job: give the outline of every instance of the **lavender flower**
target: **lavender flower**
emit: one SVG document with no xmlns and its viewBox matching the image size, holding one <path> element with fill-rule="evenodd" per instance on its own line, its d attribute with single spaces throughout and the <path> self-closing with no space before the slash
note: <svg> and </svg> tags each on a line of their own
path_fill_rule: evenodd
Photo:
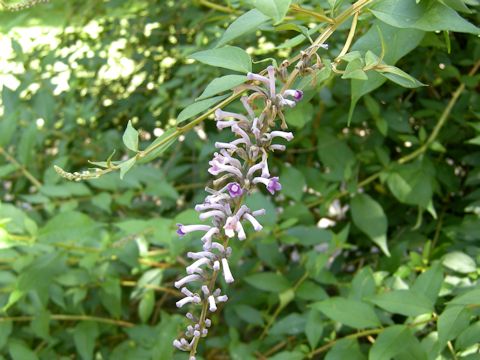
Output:
<svg viewBox="0 0 480 360">
<path fill-rule="evenodd" d="M 231 197 L 233 198 L 241 196 L 243 193 L 243 191 L 239 183 L 233 182 L 235 183 L 229 183 L 227 186 L 228 191 Z"/>
<path fill-rule="evenodd" d="M 257 218 L 265 213 L 265 209 L 253 210 L 242 204 L 244 198 L 255 189 L 258 184 L 263 184 L 268 192 L 274 194 L 282 189 L 278 176 L 271 177 L 268 162 L 268 154 L 274 151 L 285 151 L 285 145 L 273 143 L 278 137 L 291 142 L 294 135 L 290 132 L 273 130 L 276 118 L 280 117 L 282 130 L 287 127 L 282 111 L 284 107 L 292 107 L 304 97 L 301 90 L 289 89 L 279 92 L 276 87 L 275 68 L 270 65 L 267 69 L 267 76 L 250 73 L 246 76 L 250 80 L 261 84 L 250 87 L 255 91 L 248 96 L 241 97 L 241 101 L 246 111 L 246 115 L 216 109 L 215 114 L 217 129 L 229 129 L 236 138 L 229 142 L 216 142 L 215 146 L 218 150 L 210 162 L 208 172 L 215 177 L 212 188 L 205 188 L 208 194 L 203 203 L 194 206 L 201 220 L 210 220 L 212 225 L 189 225 L 177 224 L 178 228 L 177 233 L 181 236 L 194 231 L 202 231 L 203 250 L 198 252 L 190 252 L 186 255 L 194 261 L 186 269 L 187 275 L 175 283 L 176 288 L 180 288 L 184 298 L 176 302 L 179 308 L 186 305 L 201 306 L 201 313 L 198 318 L 189 312 L 185 315 L 191 324 L 187 326 L 184 338 L 177 339 L 172 343 L 178 349 L 190 352 L 190 360 L 194 360 L 198 343 L 202 337 L 207 336 L 212 321 L 207 318 L 208 313 L 217 312 L 219 303 L 226 302 L 229 298 L 214 284 L 221 273 L 226 284 L 234 283 L 234 278 L 228 260 L 231 254 L 231 248 L 227 245 L 232 239 L 245 240 L 247 236 L 243 224 L 249 223 L 255 231 L 261 231 L 263 227 Z M 252 102 L 261 97 L 264 101 L 264 109 L 258 114 L 254 112 Z"/>
</svg>

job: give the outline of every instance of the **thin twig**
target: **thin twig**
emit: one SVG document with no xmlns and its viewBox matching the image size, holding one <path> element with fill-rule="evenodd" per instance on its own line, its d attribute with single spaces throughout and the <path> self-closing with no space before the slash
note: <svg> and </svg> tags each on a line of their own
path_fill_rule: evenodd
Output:
<svg viewBox="0 0 480 360">
<path fill-rule="evenodd" d="M 95 316 L 83 315 L 76 315 L 56 314 L 52 314 L 49 316 L 51 320 L 66 321 L 89 321 L 102 323 L 114 325 L 124 327 L 133 327 L 136 325 L 130 322 L 108 318 L 99 317 Z M 15 316 L 11 317 L 0 317 L 0 323 L 5 322 L 13 321 L 14 322 L 26 322 L 34 320 L 36 318 L 33 316 Z"/>
<path fill-rule="evenodd" d="M 234 9 L 228 7 L 213 3 L 213 2 L 206 0 L 199 0 L 199 3 L 204 6 L 218 11 L 227 13 L 232 14 L 236 13 L 238 12 Z"/>
<path fill-rule="evenodd" d="M 42 187 L 42 183 L 31 174 L 27 169 L 27 168 L 20 163 L 12 156 L 2 147 L 0 145 L 0 154 L 2 154 L 8 162 L 9 162 L 19 169 L 25 176 L 34 186 L 38 188 Z"/>
</svg>

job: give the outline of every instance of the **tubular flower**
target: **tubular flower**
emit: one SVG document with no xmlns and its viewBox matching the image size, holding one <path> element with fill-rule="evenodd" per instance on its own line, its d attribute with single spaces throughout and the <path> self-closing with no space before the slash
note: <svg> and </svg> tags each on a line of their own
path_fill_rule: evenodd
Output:
<svg viewBox="0 0 480 360">
<path fill-rule="evenodd" d="M 213 155 L 208 172 L 215 177 L 212 188 L 205 189 L 208 194 L 202 203 L 195 206 L 201 220 L 208 220 L 212 224 L 187 225 L 177 224 L 177 233 L 181 236 L 191 232 L 202 231 L 202 251 L 188 253 L 187 256 L 194 261 L 186 267 L 187 275 L 175 283 L 176 288 L 180 288 L 184 297 L 177 302 L 178 308 L 186 305 L 200 307 L 200 315 L 196 316 L 189 312 L 185 315 L 190 322 L 182 338 L 174 340 L 173 345 L 177 348 L 190 353 L 190 360 L 194 360 L 200 339 L 207 336 L 211 323 L 207 313 L 217 312 L 219 304 L 225 302 L 229 299 L 215 283 L 222 277 L 226 284 L 234 283 L 234 279 L 229 262 L 231 250 L 227 243 L 235 239 L 244 240 L 247 236 L 243 224 L 249 223 L 255 231 L 261 231 L 263 227 L 257 218 L 265 214 L 265 209 L 252 210 L 241 202 L 261 183 L 271 195 L 281 190 L 281 185 L 277 176 L 271 176 L 268 164 L 268 154 L 277 151 L 285 151 L 285 145 L 274 143 L 278 138 L 288 141 L 293 139 L 293 133 L 274 129 L 277 116 L 281 119 L 282 130 L 287 128 L 281 111 L 285 106 L 292 107 L 303 98 L 303 91 L 290 89 L 283 91 L 277 91 L 274 66 L 268 66 L 267 76 L 249 73 L 247 79 L 261 84 L 253 86 L 254 92 L 241 98 L 246 114 L 239 114 L 218 109 L 214 112 L 217 128 L 221 130 L 230 129 L 234 139 L 229 142 L 216 142 L 215 146 L 218 150 Z M 256 112 L 251 102 L 259 98 L 264 99 L 264 108 Z"/>
</svg>

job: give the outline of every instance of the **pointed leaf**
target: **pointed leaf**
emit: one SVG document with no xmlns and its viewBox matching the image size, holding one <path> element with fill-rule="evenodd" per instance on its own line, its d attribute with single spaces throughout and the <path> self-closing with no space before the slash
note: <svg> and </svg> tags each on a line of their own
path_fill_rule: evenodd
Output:
<svg viewBox="0 0 480 360">
<path fill-rule="evenodd" d="M 369 298 L 369 301 L 382 308 L 390 312 L 407 316 L 416 316 L 428 313 L 433 312 L 433 303 L 426 297 L 411 290 L 401 289 L 403 290 L 396 290 L 376 295 L 376 296 Z"/>
<path fill-rule="evenodd" d="M 387 256 L 390 256 L 387 244 L 387 233 L 388 222 L 385 214 L 380 204 L 366 194 L 357 194 L 351 201 L 352 218 L 355 225 L 371 239 L 372 241 L 376 243 Z"/>
<path fill-rule="evenodd" d="M 412 341 L 413 336 L 411 333 L 410 329 L 402 325 L 394 325 L 382 331 L 371 348 L 369 354 L 369 360 L 389 360 L 403 351 L 408 343 Z"/>
<path fill-rule="evenodd" d="M 201 95 L 196 100 L 196 101 L 208 98 L 219 93 L 229 90 L 243 83 L 247 80 L 246 76 L 240 75 L 227 75 L 222 77 L 212 80 L 207 86 Z"/>
<path fill-rule="evenodd" d="M 245 277 L 245 281 L 252 286 L 261 290 L 280 293 L 286 290 L 290 287 L 290 284 L 286 278 L 282 275 L 276 273 L 270 272 L 265 272 L 261 273 L 255 274 Z"/>
<path fill-rule="evenodd" d="M 401 86 L 408 88 L 416 88 L 422 86 L 427 86 L 422 83 L 407 73 L 400 69 L 394 66 L 382 65 L 380 69 L 381 70 L 377 70 L 381 75 Z"/>
<path fill-rule="evenodd" d="M 74 341 L 77 351 L 80 355 L 83 360 L 93 360 L 93 353 L 95 346 L 95 341 L 98 335 L 98 325 L 94 322 L 88 322 L 80 322 L 75 328 L 73 334 Z"/>
<path fill-rule="evenodd" d="M 250 56 L 241 48 L 230 46 L 225 46 L 225 47 L 206 50 L 195 53 L 190 56 L 191 58 L 208 65 L 224 68 L 244 73 L 251 72 L 252 68 L 252 64 Z"/>
<path fill-rule="evenodd" d="M 438 332 L 438 340 L 442 349 L 448 341 L 452 340 L 458 336 L 464 329 L 466 329 L 470 322 L 471 310 L 462 306 L 450 306 L 439 316 L 437 324 Z"/>
<path fill-rule="evenodd" d="M 480 29 L 465 20 L 452 9 L 437 1 L 431 2 L 427 1 L 423 1 L 418 4 L 415 0 L 404 0 L 400 1 L 394 0 L 385 0 L 377 3 L 369 9 L 377 18 L 390 25 L 401 28 L 413 28 L 425 31 L 441 31 L 443 30 L 476 34 L 480 34 Z"/>
<path fill-rule="evenodd" d="M 323 333 L 323 323 L 321 315 L 317 310 L 313 309 L 308 313 L 307 321 L 305 327 L 305 332 L 310 346 L 313 350 L 316 347 Z"/>
<path fill-rule="evenodd" d="M 348 299 L 340 297 L 333 297 L 326 300 L 312 304 L 313 308 L 320 311 L 333 320 L 354 328 L 360 329 L 379 326 L 380 322 L 377 317 L 372 306 L 366 303 L 352 299 Z"/>
<path fill-rule="evenodd" d="M 261 12 L 256 9 L 252 9 L 239 17 L 228 27 L 217 45 L 219 47 L 235 39 L 248 33 L 256 31 L 260 25 L 268 21 L 269 17 L 265 15 Z"/>
<path fill-rule="evenodd" d="M 292 0 L 252 0 L 253 5 L 262 12 L 266 15 L 274 19 L 275 23 L 281 22 L 285 16 L 288 10 Z"/>
<path fill-rule="evenodd" d="M 133 151 L 137 152 L 138 150 L 138 143 L 139 135 L 138 131 L 134 128 L 130 120 L 127 125 L 127 127 L 123 135 L 123 142 L 127 148 L 128 148 Z"/>
<path fill-rule="evenodd" d="M 123 179 L 127 172 L 132 168 L 136 161 L 137 160 L 136 157 L 133 157 L 119 164 L 120 170 L 120 179 Z"/>
</svg>

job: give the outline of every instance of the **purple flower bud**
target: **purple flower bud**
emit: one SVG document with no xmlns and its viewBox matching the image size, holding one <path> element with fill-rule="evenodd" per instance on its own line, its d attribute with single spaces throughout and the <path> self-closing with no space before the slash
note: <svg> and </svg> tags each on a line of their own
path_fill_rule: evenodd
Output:
<svg viewBox="0 0 480 360">
<path fill-rule="evenodd" d="M 267 186 L 267 190 L 273 195 L 276 191 L 280 191 L 282 189 L 282 185 L 280 184 L 279 179 L 278 177 L 272 177 L 269 182 Z"/>
<path fill-rule="evenodd" d="M 186 235 L 185 231 L 184 233 L 182 229 L 183 225 L 179 223 L 177 224 L 176 224 L 178 228 L 176 232 L 179 236 L 183 236 Z"/>
<path fill-rule="evenodd" d="M 301 100 L 303 97 L 303 91 L 299 90 L 296 90 L 296 92 L 294 96 L 294 98 L 297 102 Z"/>
<path fill-rule="evenodd" d="M 239 183 L 233 182 L 234 183 L 230 183 L 227 185 L 227 189 L 231 197 L 233 198 L 241 196 L 243 193 L 243 191 Z"/>
<path fill-rule="evenodd" d="M 301 100 L 302 100 L 303 96 L 303 91 L 299 90 L 295 90 L 290 89 L 286 90 L 285 90 L 283 94 L 284 96 L 288 96 L 293 97 L 293 99 L 297 102 Z"/>
</svg>

